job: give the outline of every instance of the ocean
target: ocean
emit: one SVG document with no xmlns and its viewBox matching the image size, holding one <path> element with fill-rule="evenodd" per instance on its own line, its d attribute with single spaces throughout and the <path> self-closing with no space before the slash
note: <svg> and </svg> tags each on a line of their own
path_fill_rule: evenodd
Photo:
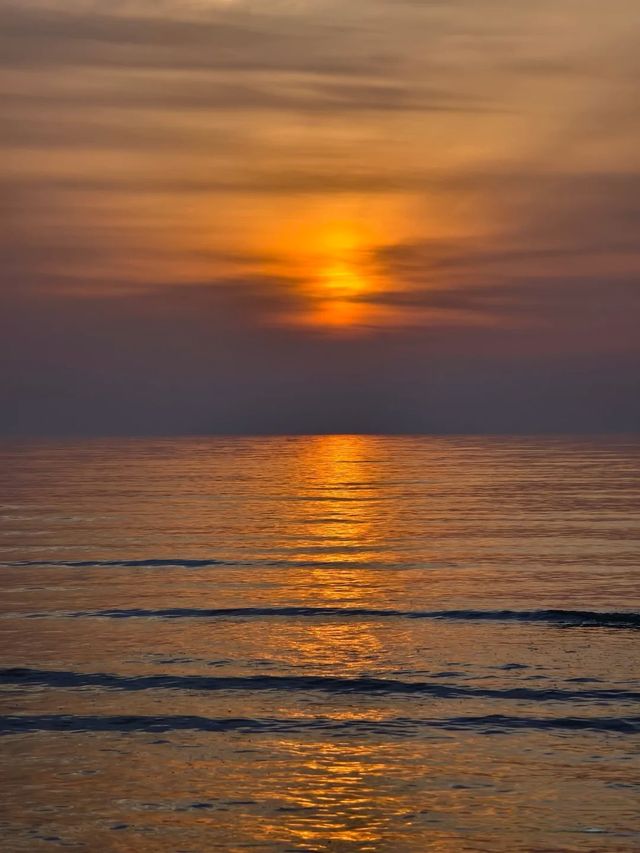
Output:
<svg viewBox="0 0 640 853">
<path fill-rule="evenodd" d="M 640 664 L 640 438 L 626 437 L 400 437 L 339 435 L 329 436 L 2 442 L 0 446 L 0 576 L 2 608 L 0 848 L 5 852 L 55 850 L 199 853 L 203 851 L 640 851 Z"/>
</svg>

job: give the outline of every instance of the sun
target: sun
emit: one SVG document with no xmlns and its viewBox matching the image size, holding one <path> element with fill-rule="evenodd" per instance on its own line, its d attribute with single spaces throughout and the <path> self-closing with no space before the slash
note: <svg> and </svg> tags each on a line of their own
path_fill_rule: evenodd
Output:
<svg viewBox="0 0 640 853">
<path fill-rule="evenodd" d="M 397 241 L 399 233 L 407 233 L 406 202 L 357 197 L 307 199 L 280 207 L 273 202 L 270 216 L 261 218 L 250 247 L 255 257 L 261 258 L 260 270 L 282 283 L 283 292 L 290 294 L 290 308 L 282 299 L 281 306 L 265 320 L 270 324 L 310 328 L 320 333 L 359 334 L 389 323 L 392 313 L 385 301 L 376 298 L 395 287 L 388 267 L 381 259 L 379 248 Z"/>
<path fill-rule="evenodd" d="M 381 286 L 371 255 L 375 240 L 362 222 L 334 221 L 308 223 L 306 228 L 297 234 L 292 255 L 287 262 L 295 267 L 294 274 L 300 279 L 302 291 L 308 305 L 308 311 L 296 319 L 306 325 L 342 331 L 356 328 L 363 320 L 368 310 L 367 297 Z"/>
</svg>

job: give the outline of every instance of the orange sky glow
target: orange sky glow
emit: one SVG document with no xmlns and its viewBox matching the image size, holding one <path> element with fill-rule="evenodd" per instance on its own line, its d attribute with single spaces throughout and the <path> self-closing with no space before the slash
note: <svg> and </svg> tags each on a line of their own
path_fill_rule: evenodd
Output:
<svg viewBox="0 0 640 853">
<path fill-rule="evenodd" d="M 145 352 L 151 366 L 155 339 L 195 342 L 206 336 L 223 349 L 199 353 L 199 363 L 245 365 L 247 382 L 219 376 L 222 386 L 251 384 L 249 362 L 272 363 L 270 376 L 278 382 L 282 348 L 294 344 L 300 352 L 324 339 L 329 349 L 295 360 L 342 361 L 341 348 L 349 338 L 373 370 L 379 346 L 389 347 L 387 365 L 411 349 L 427 375 L 437 353 L 452 368 L 457 359 L 493 358 L 504 365 L 558 357 L 565 365 L 623 358 L 630 372 L 638 357 L 640 247 L 638 241 L 640 170 L 637 41 L 640 30 L 636 0 L 544 0 L 528 4 L 502 0 L 352 0 L 273 0 L 129 0 L 109 5 L 90 0 L 0 0 L 3 73 L 0 88 L 3 129 L 0 164 L 3 275 L 0 286 L 8 359 L 18 365 L 17 395 L 29 398 L 42 366 L 56 370 L 56 382 L 66 388 L 69 365 L 92 364 L 108 384 L 112 352 Z M 88 334 L 96 318 L 113 326 Z M 58 333 L 69 353 L 46 336 Z M 45 316 L 61 320 L 49 330 Z"/>
</svg>

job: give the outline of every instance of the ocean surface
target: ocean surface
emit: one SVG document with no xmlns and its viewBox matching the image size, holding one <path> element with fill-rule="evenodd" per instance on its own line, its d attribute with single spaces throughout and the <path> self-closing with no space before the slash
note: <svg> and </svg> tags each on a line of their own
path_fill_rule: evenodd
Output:
<svg viewBox="0 0 640 853">
<path fill-rule="evenodd" d="M 3 852 L 53 850 L 201 853 L 205 851 L 640 851 L 640 438 L 465 438 L 326 436 L 320 437 L 0 443 L 0 582 L 2 591 L 0 697 L 0 848 Z"/>
</svg>

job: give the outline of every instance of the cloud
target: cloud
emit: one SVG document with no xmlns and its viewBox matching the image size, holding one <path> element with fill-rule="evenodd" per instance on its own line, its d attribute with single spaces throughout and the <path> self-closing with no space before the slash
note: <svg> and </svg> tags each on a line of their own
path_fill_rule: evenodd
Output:
<svg viewBox="0 0 640 853">
<path fill-rule="evenodd" d="M 638 157 L 637 83 L 640 69 L 633 39 L 634 0 L 544 0 L 529 4 L 500 0 L 308 0 L 304 3 L 206 3 L 184 0 L 14 0 L 0 0 L 1 105 L 0 356 L 0 432 L 122 432 L 629 429 L 640 422 L 638 315 L 640 161 Z M 353 252 L 375 279 L 371 292 L 348 297 L 378 307 L 384 323 L 369 314 L 363 334 L 337 336 L 277 321 L 310 308 L 306 276 L 318 276 L 318 254 L 341 235 L 365 235 Z"/>
<path fill-rule="evenodd" d="M 634 172 L 626 174 L 531 174 L 484 176 L 480 182 L 493 187 L 489 193 L 496 205 L 504 198 L 500 227 L 481 237 L 418 240 L 378 247 L 373 256 L 393 285 L 388 291 L 361 297 L 405 312 L 410 322 L 431 327 L 440 323 L 460 326 L 488 323 L 498 330 L 510 326 L 547 349 L 630 351 L 640 357 L 636 328 L 640 315 L 639 176 Z"/>
<path fill-rule="evenodd" d="M 293 30 L 289 17 L 256 13 L 242 14 L 233 9 L 212 9 L 209 14 L 196 17 L 129 13 L 116 10 L 107 12 L 93 8 L 70 8 L 64 5 L 44 6 L 6 2 L 1 5 L 3 24 L 0 39 L 0 54 L 4 65 L 14 68 L 57 68 L 61 67 L 124 68 L 131 70 L 230 71 L 301 71 L 324 74 L 363 74 L 381 66 L 383 58 L 339 49 L 344 45 L 344 35 L 336 25 L 312 19 Z"/>
</svg>

